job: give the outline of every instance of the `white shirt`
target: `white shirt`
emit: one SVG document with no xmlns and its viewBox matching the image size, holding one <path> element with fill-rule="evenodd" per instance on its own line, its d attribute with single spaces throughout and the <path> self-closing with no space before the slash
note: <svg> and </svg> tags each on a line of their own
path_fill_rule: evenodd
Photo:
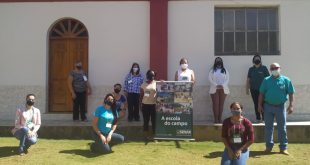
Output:
<svg viewBox="0 0 310 165">
<path fill-rule="evenodd" d="M 224 90 L 225 95 L 226 94 L 229 94 L 228 81 L 229 83 L 229 73 L 226 68 L 226 75 L 225 73 L 221 73 L 221 69 L 217 69 L 214 73 L 212 68 L 209 73 L 210 88 L 209 93 L 212 94 L 216 93 L 217 87 L 217 85 L 222 85 Z"/>
<path fill-rule="evenodd" d="M 184 71 L 180 69 L 178 71 L 178 79 L 176 80 L 181 81 L 187 81 L 188 82 L 193 81 L 191 79 L 193 72 L 192 70 L 187 68 L 185 71 Z"/>
</svg>

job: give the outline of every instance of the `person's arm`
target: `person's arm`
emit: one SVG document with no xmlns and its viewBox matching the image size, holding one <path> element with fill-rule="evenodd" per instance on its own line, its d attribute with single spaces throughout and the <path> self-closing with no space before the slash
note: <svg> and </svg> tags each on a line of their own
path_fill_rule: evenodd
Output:
<svg viewBox="0 0 310 165">
<path fill-rule="evenodd" d="M 230 81 L 230 76 L 228 71 L 225 67 L 226 73 L 226 77 L 225 81 L 223 85 L 227 87 L 228 87 L 229 79 Z"/>
<path fill-rule="evenodd" d="M 211 69 L 209 73 L 209 74 L 208 78 L 210 83 L 211 83 L 212 86 L 217 86 L 216 82 L 213 80 L 213 70 Z"/>
<path fill-rule="evenodd" d="M 73 79 L 72 75 L 69 75 L 68 78 L 68 82 L 67 80 L 68 84 L 69 90 L 73 99 L 77 98 L 76 97 L 75 93 L 72 86 Z"/>
<path fill-rule="evenodd" d="M 195 83 L 195 75 L 193 70 L 192 69 L 191 80 L 193 83 L 194 85 Z"/>
<path fill-rule="evenodd" d="M 235 159 L 234 153 L 232 149 L 229 144 L 228 139 L 228 127 L 225 121 L 227 120 L 224 120 L 222 127 L 222 140 L 224 144 L 226 149 L 228 150 L 228 154 L 230 159 Z"/>
<path fill-rule="evenodd" d="M 130 75 L 126 75 L 124 82 L 124 94 L 126 97 L 127 99 L 128 97 L 128 76 Z"/>
<path fill-rule="evenodd" d="M 40 111 L 39 111 L 36 113 L 37 117 L 36 115 L 36 120 L 34 124 L 35 124 L 34 128 L 32 132 L 34 133 L 38 133 L 37 132 L 39 129 L 41 125 L 41 118 Z"/>
<path fill-rule="evenodd" d="M 144 95 L 144 90 L 141 86 L 140 91 L 140 93 L 139 104 L 140 102 L 139 106 L 140 108 L 138 109 L 142 110 L 142 106 L 141 108 L 142 104 L 142 102 Z"/>
<path fill-rule="evenodd" d="M 89 96 L 92 92 L 92 89 L 90 84 L 88 79 L 87 84 L 87 92 Z"/>
<path fill-rule="evenodd" d="M 111 141 L 112 135 L 116 129 L 117 127 L 117 125 L 115 124 L 113 125 L 111 130 L 107 136 L 107 140 L 106 138 L 107 142 L 108 143 Z"/>
<path fill-rule="evenodd" d="M 178 81 L 178 71 L 176 71 L 175 74 L 175 81 Z"/>
<path fill-rule="evenodd" d="M 235 155 L 237 158 L 240 157 L 243 150 L 248 148 L 248 147 L 254 143 L 254 129 L 251 122 L 247 120 L 247 122 L 244 122 L 245 129 L 245 133 L 247 137 L 248 141 L 238 149 L 235 153 Z"/>
<path fill-rule="evenodd" d="M 289 105 L 287 109 L 288 114 L 289 114 L 293 113 L 293 109 L 294 95 L 292 92 L 290 95 L 289 93 Z"/>
<path fill-rule="evenodd" d="M 263 106 L 264 94 L 263 93 L 259 93 L 258 104 L 258 112 L 262 113 L 263 111 Z"/>
<path fill-rule="evenodd" d="M 107 141 L 103 134 L 101 133 L 97 125 L 98 121 L 98 117 L 94 117 L 93 122 L 92 120 L 92 125 L 93 129 L 97 135 L 98 135 L 101 140 L 103 144 L 107 144 Z"/>
<path fill-rule="evenodd" d="M 246 94 L 249 95 L 250 85 L 250 78 L 247 78 L 246 85 Z"/>
</svg>

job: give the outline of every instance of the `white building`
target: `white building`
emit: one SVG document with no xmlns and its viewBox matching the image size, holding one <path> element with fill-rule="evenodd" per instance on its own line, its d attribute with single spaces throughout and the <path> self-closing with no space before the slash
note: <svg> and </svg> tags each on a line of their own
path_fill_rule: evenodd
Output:
<svg viewBox="0 0 310 165">
<path fill-rule="evenodd" d="M 37 95 L 37 106 L 41 111 L 45 120 L 72 120 L 70 105 L 65 77 L 68 75 L 68 71 L 73 68 L 73 62 L 78 59 L 83 60 L 89 75 L 89 80 L 94 92 L 88 97 L 88 116 L 90 117 L 95 108 L 102 102 L 104 95 L 113 90 L 112 85 L 118 82 L 122 83 L 133 62 L 138 62 L 144 73 L 150 68 L 157 70 L 159 77 L 173 81 L 175 72 L 178 68 L 180 58 L 185 57 L 189 60 L 189 67 L 195 71 L 197 81 L 194 93 L 194 122 L 211 122 L 213 118 L 211 102 L 209 91 L 208 73 L 215 59 L 219 54 L 223 58 L 225 67 L 230 71 L 230 80 L 229 85 L 231 93 L 226 100 L 223 118 L 229 115 L 228 106 L 233 101 L 238 101 L 244 104 L 245 115 L 254 120 L 254 109 L 251 97 L 245 94 L 245 85 L 248 68 L 252 65 L 252 53 L 258 51 L 262 53 L 263 64 L 268 66 L 273 62 L 279 62 L 282 67 L 282 73 L 291 79 L 296 88 L 294 114 L 288 117 L 288 120 L 310 120 L 310 78 L 307 74 L 310 58 L 309 54 L 310 22 L 308 18 L 310 14 L 310 0 L 176 0 L 143 0 L 135 1 L 105 0 L 97 1 L 79 0 L 73 1 L 57 0 L 53 2 L 46 0 L 31 2 L 20 0 L 10 1 L 0 0 L 0 58 L 0 120 L 13 120 L 17 106 L 24 103 L 26 94 L 33 93 Z"/>
</svg>

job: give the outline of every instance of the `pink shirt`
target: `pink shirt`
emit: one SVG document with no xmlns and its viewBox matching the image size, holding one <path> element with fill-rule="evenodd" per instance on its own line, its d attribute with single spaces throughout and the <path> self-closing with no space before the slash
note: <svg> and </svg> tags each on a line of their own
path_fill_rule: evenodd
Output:
<svg viewBox="0 0 310 165">
<path fill-rule="evenodd" d="M 15 124 L 15 128 L 12 131 L 13 135 L 19 129 L 25 127 L 27 127 L 27 119 L 32 117 L 32 123 L 34 124 L 33 131 L 34 132 L 36 133 L 39 129 L 41 124 L 41 119 L 40 110 L 38 108 L 32 107 L 32 109 L 28 110 L 26 110 L 26 106 L 24 106 L 16 110 Z"/>
</svg>

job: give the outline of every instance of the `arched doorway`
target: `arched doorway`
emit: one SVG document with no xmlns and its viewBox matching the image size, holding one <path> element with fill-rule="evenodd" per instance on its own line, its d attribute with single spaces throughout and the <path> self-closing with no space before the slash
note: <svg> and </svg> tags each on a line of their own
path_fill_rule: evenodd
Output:
<svg viewBox="0 0 310 165">
<path fill-rule="evenodd" d="M 49 90 L 49 108 L 49 112 L 72 112 L 72 98 L 68 88 L 67 80 L 69 73 L 74 67 L 75 62 L 80 61 L 83 63 L 83 68 L 87 74 L 88 72 L 88 32 L 84 24 L 79 21 L 75 19 L 70 18 L 66 18 L 58 21 L 53 25 L 49 33 L 49 82 L 48 86 Z"/>
</svg>

